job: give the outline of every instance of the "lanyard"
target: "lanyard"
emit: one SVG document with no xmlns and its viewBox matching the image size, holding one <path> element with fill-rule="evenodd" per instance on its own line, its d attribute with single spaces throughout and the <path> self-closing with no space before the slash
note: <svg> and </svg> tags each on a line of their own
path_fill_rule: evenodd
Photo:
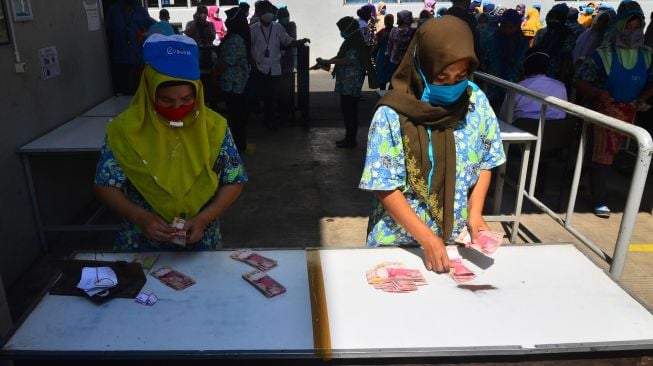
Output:
<svg viewBox="0 0 653 366">
<path fill-rule="evenodd" d="M 263 30 L 263 26 L 261 23 L 260 29 L 263 36 L 266 42 L 266 49 L 269 49 L 269 41 L 271 37 L 271 34 L 273 25 L 271 23 L 270 26 L 270 31 L 268 32 L 268 36 L 266 37 L 264 32 Z"/>
</svg>

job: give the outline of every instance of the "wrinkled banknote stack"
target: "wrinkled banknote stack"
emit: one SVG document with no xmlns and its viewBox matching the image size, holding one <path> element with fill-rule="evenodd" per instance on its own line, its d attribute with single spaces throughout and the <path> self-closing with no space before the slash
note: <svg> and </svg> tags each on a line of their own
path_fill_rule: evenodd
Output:
<svg viewBox="0 0 653 366">
<path fill-rule="evenodd" d="M 385 292 L 405 292 L 416 291 L 419 286 L 428 284 L 421 272 L 417 269 L 411 269 L 405 268 L 404 264 L 400 262 L 385 262 L 378 265 L 366 273 L 368 283 L 374 286 L 374 288 L 383 290 Z"/>
</svg>

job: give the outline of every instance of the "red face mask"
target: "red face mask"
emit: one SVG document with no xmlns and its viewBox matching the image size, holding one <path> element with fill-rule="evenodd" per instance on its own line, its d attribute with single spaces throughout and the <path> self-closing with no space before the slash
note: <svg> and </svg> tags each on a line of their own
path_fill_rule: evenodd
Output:
<svg viewBox="0 0 653 366">
<path fill-rule="evenodd" d="M 154 107 L 157 113 L 163 117 L 172 121 L 181 121 L 183 117 L 184 117 L 194 109 L 194 102 L 187 105 L 183 105 L 178 108 L 170 108 L 164 107 L 154 104 Z"/>
</svg>

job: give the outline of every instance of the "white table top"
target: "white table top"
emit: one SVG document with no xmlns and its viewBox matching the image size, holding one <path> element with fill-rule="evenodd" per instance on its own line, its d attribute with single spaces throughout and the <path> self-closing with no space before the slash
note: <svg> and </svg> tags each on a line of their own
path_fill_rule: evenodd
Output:
<svg viewBox="0 0 653 366">
<path fill-rule="evenodd" d="M 501 248 L 494 255 L 495 263 L 484 271 L 473 265 L 468 266 L 479 276 L 466 284 L 490 284 L 498 289 L 474 292 L 460 288 L 449 276 L 423 271 L 429 284 L 409 293 L 385 293 L 367 284 L 364 272 L 385 261 L 403 261 L 407 268 L 423 268 L 422 259 L 413 252 L 398 248 L 348 251 L 326 250 L 321 252 L 321 256 L 330 326 L 331 344 L 335 354 L 369 350 L 427 351 L 429 355 L 451 355 L 456 350 L 463 350 L 467 354 L 488 354 L 497 350 L 509 350 L 516 353 L 536 352 L 545 349 L 575 349 L 595 345 L 599 349 L 624 342 L 653 344 L 653 315 L 629 295 L 572 245 L 540 245 L 536 246 L 509 246 Z"/>
<path fill-rule="evenodd" d="M 82 116 L 74 119 L 18 149 L 19 153 L 43 153 L 88 152 L 99 151 L 103 145 L 106 132 L 106 125 L 111 119 L 111 117 L 92 117 Z M 501 137 L 504 142 L 515 142 L 536 140 L 535 136 L 502 121 L 499 121 L 500 125 Z"/>
<path fill-rule="evenodd" d="M 225 251 L 215 252 L 162 253 L 152 269 L 168 265 L 192 277 L 197 283 L 181 291 L 174 290 L 148 274 L 144 292 L 155 292 L 160 300 L 152 307 L 136 303 L 131 299 L 113 299 L 101 305 L 97 305 L 82 297 L 58 296 L 46 295 L 4 347 L 8 351 L 18 350 L 67 352 L 86 351 L 194 352 L 235 350 L 242 351 L 306 350 L 310 353 L 313 348 L 312 327 L 305 250 L 282 250 L 273 252 L 261 251 L 263 255 L 278 260 L 279 266 L 268 273 L 287 288 L 287 292 L 269 300 L 240 276 L 254 269 L 246 264 L 229 258 L 230 252 Z M 133 254 L 105 254 L 100 260 L 131 260 Z M 79 258 L 92 259 L 92 254 Z"/>
<path fill-rule="evenodd" d="M 89 117 L 113 117 L 117 115 L 127 108 L 131 102 L 132 96 L 114 96 L 95 106 L 89 110 L 83 113 L 82 116 Z"/>
<path fill-rule="evenodd" d="M 650 349 L 653 344 L 653 315 L 613 281 L 572 245 L 503 246 L 494 256 L 495 264 L 483 270 L 469 263 L 479 278 L 465 284 L 490 284 L 497 289 L 474 292 L 461 288 L 448 276 L 425 271 L 418 250 L 389 249 L 325 249 L 320 251 L 331 347 L 335 357 L 435 356 L 542 353 L 605 350 Z M 42 352 L 87 352 L 91 355 L 101 352 L 123 351 L 128 354 L 177 353 L 189 355 L 200 353 L 253 354 L 279 356 L 294 350 L 294 355 L 312 356 L 313 340 L 310 297 L 315 293 L 309 288 L 305 250 L 274 250 L 261 253 L 279 261 L 279 266 L 269 273 L 288 288 L 279 298 L 267 299 L 239 277 L 251 267 L 228 258 L 229 252 L 164 253 L 153 268 L 169 265 L 193 277 L 198 283 L 179 292 L 165 286 L 149 275 L 144 291 L 154 291 L 160 300 L 151 308 L 126 299 L 115 299 L 98 306 L 83 298 L 46 295 L 1 350 L 10 354 Z M 385 293 L 367 284 L 364 272 L 385 261 L 403 261 L 407 267 L 421 269 L 429 284 L 412 293 Z M 113 254 L 97 258 L 104 260 L 131 258 L 131 254 Z"/>
<path fill-rule="evenodd" d="M 106 125 L 111 119 L 111 117 L 76 117 L 76 118 L 25 145 L 17 150 L 21 153 L 45 153 L 78 152 L 88 152 L 99 151 L 103 145 L 106 132 Z"/>
</svg>

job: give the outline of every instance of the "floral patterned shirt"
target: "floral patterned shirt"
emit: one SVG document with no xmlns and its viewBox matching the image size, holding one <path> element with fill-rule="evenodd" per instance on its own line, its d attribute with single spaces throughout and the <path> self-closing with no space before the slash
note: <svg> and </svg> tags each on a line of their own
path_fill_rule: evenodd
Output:
<svg viewBox="0 0 653 366">
<path fill-rule="evenodd" d="M 130 201 L 150 212 L 154 212 L 151 206 L 130 182 L 115 157 L 106 139 L 105 143 L 101 150 L 95 178 L 95 184 L 121 189 Z M 227 129 L 223 143 L 213 168 L 218 176 L 220 186 L 237 183 L 246 183 L 248 179 L 241 160 L 229 129 Z M 179 246 L 173 244 L 151 241 L 146 238 L 139 227 L 130 221 L 123 220 L 117 237 L 114 243 L 114 250 L 125 251 L 170 250 L 180 250 Z M 222 243 L 218 218 L 206 225 L 202 240 L 187 249 L 199 250 L 214 249 L 221 247 Z"/>
<path fill-rule="evenodd" d="M 219 58 L 218 64 L 223 64 L 227 66 L 219 78 L 219 86 L 221 91 L 237 94 L 243 94 L 249 75 L 246 45 L 244 40 L 240 35 L 234 34 L 226 38 L 222 43 L 220 47 Z"/>
<path fill-rule="evenodd" d="M 456 147 L 456 179 L 454 201 L 454 228 L 452 236 L 447 241 L 453 240 L 467 223 L 468 214 L 467 205 L 470 189 L 477 182 L 481 170 L 488 170 L 505 163 L 505 158 L 497 119 L 484 93 L 475 85 L 470 83 L 474 90 L 470 99 L 469 111 L 465 120 L 454 131 Z M 399 116 L 393 109 L 387 106 L 381 106 L 377 110 L 372 120 L 369 132 L 366 160 L 359 188 L 371 191 L 391 191 L 397 189 L 403 193 L 412 209 L 438 236 L 442 236 L 440 228 L 431 215 L 426 203 L 422 201 L 407 182 L 407 174 Z M 368 223 L 367 245 L 373 247 L 385 245 L 403 245 L 416 244 L 415 240 L 387 213 L 379 200 L 374 196 L 372 213 Z"/>
<path fill-rule="evenodd" d="M 335 88 L 335 92 L 339 93 L 342 95 L 347 95 L 357 97 L 361 96 L 361 91 L 365 76 L 365 73 L 359 59 L 359 51 L 351 47 L 345 54 L 344 59 L 348 60 L 351 64 L 337 66 L 335 78 L 336 78 Z"/>
</svg>

